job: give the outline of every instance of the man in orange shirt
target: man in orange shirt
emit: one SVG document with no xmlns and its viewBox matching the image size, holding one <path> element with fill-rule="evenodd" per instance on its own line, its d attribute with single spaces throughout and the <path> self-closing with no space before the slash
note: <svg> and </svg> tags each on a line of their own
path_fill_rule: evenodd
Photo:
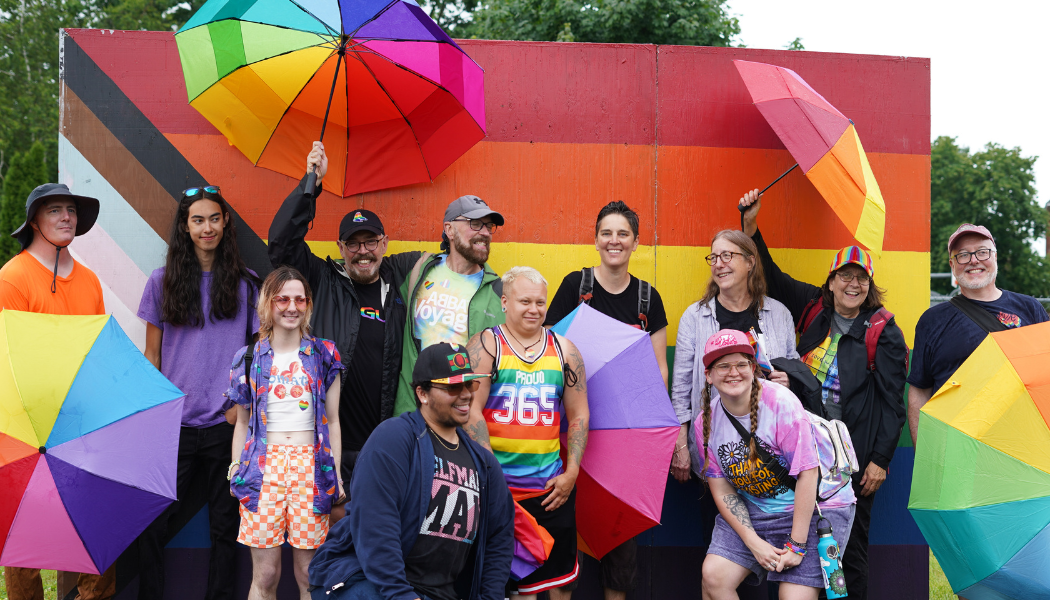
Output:
<svg viewBox="0 0 1050 600">
<path fill-rule="evenodd" d="M 0 308 L 40 313 L 67 315 L 90 315 L 105 314 L 101 284 L 94 272 L 73 259 L 68 251 L 62 252 L 77 236 L 86 233 L 94 224 L 99 212 L 98 199 L 72 195 L 66 185 L 48 183 L 35 188 L 26 201 L 26 222 L 11 234 L 21 243 L 22 251 L 6 263 L 0 271 Z M 43 589 L 39 569 L 4 567 L 6 589 L 10 600 L 43 600 Z M 78 581 L 78 600 L 100 600 L 115 595 L 114 567 L 110 567 L 103 575 L 80 574 Z"/>
</svg>

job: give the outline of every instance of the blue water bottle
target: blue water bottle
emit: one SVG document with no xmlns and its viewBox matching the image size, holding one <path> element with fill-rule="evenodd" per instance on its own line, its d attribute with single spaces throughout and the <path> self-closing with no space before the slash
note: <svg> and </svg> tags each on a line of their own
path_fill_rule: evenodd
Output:
<svg viewBox="0 0 1050 600">
<path fill-rule="evenodd" d="M 818 520 L 817 526 L 818 540 L 818 551 L 827 599 L 833 599 L 842 598 L 847 596 L 844 574 L 841 563 L 839 549 L 833 535 L 832 527 L 829 521 L 821 515 Z M 821 522 L 826 524 L 823 528 Z"/>
</svg>

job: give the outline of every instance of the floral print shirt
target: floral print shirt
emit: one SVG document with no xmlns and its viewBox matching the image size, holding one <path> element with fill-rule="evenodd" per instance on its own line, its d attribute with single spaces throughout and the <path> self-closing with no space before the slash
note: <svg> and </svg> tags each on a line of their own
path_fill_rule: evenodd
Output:
<svg viewBox="0 0 1050 600">
<path fill-rule="evenodd" d="M 249 511 L 257 511 L 265 466 L 267 441 L 266 416 L 270 372 L 273 366 L 274 353 L 267 338 L 255 343 L 251 371 L 246 378 L 244 360 L 247 347 L 241 348 L 234 357 L 230 375 L 230 388 L 224 393 L 228 399 L 250 410 L 249 430 L 240 458 L 241 463 L 231 480 L 231 491 Z M 314 398 L 315 443 L 314 514 L 329 514 L 338 492 L 334 458 L 330 447 L 328 421 L 325 408 L 326 392 L 344 368 L 334 342 L 306 335 L 301 342 L 299 356 Z"/>
</svg>

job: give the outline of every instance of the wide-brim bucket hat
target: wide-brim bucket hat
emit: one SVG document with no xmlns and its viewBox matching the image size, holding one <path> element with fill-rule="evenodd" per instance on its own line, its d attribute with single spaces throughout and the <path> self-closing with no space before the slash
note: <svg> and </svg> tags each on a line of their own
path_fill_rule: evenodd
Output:
<svg viewBox="0 0 1050 600">
<path fill-rule="evenodd" d="M 49 198 L 61 197 L 73 200 L 77 206 L 77 224 L 74 236 L 81 236 L 90 230 L 96 222 L 100 208 L 100 202 L 95 198 L 72 194 L 65 184 L 48 183 L 36 187 L 29 195 L 26 202 L 26 214 L 25 221 L 11 234 L 21 245 L 23 250 L 31 243 L 33 231 L 29 224 L 34 217 L 41 204 Z"/>
</svg>

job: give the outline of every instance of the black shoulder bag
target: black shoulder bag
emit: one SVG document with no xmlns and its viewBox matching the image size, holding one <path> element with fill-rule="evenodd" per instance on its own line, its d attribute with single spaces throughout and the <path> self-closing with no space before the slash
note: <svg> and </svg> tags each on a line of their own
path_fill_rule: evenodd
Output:
<svg viewBox="0 0 1050 600">
<path fill-rule="evenodd" d="M 760 462 L 758 469 L 765 468 L 772 472 L 778 483 L 787 487 L 792 490 L 795 490 L 797 479 L 789 475 L 788 470 L 777 460 L 772 456 L 756 441 L 756 450 Z M 719 402 L 720 406 L 727 417 L 743 440 L 746 446 L 750 446 L 752 436 L 750 432 L 744 428 L 740 422 L 730 414 L 723 404 Z"/>
<path fill-rule="evenodd" d="M 951 304 L 987 333 L 991 333 L 1005 330 L 1009 328 L 994 317 L 987 311 L 978 306 L 969 299 L 961 295 L 957 295 L 950 300 Z"/>
</svg>

